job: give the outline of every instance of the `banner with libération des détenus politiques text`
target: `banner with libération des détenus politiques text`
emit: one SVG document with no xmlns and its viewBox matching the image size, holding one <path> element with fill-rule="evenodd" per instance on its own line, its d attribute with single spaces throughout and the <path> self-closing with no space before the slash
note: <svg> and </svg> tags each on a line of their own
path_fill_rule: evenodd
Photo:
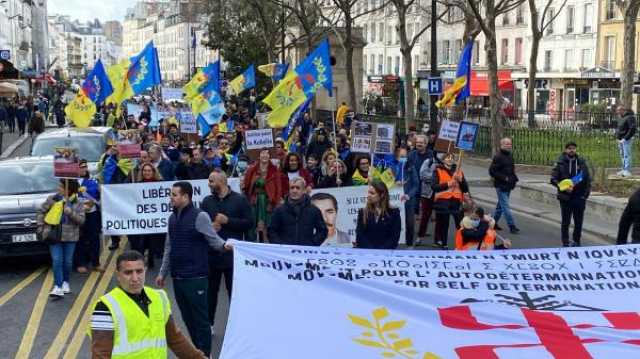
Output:
<svg viewBox="0 0 640 359">
<path fill-rule="evenodd" d="M 283 246 L 236 242 L 234 249 L 234 285 L 229 318 L 220 359 L 293 358 L 319 359 L 334 358 L 383 358 L 540 359 L 639 358 L 640 354 L 640 245 L 476 252 L 432 251 L 399 251 Z"/>
</svg>

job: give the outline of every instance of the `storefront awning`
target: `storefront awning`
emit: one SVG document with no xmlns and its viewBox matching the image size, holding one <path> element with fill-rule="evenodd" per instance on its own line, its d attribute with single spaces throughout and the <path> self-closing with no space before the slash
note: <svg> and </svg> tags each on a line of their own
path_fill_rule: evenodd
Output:
<svg viewBox="0 0 640 359">
<path fill-rule="evenodd" d="M 479 73 L 472 70 L 470 84 L 471 96 L 479 96 L 477 97 L 489 96 L 489 81 L 487 72 Z M 513 91 L 514 89 L 513 81 L 511 77 L 511 71 L 507 70 L 499 70 L 497 74 L 498 76 L 498 87 L 500 91 Z"/>
</svg>

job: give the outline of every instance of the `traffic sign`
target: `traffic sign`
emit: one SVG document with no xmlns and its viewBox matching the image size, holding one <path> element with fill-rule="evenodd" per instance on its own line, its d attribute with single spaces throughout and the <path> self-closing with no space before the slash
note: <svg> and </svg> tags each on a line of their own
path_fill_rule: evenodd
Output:
<svg viewBox="0 0 640 359">
<path fill-rule="evenodd" d="M 428 81 L 428 91 L 429 95 L 441 95 L 442 93 L 442 78 L 438 77 L 433 77 L 435 78 L 429 78 Z"/>
</svg>

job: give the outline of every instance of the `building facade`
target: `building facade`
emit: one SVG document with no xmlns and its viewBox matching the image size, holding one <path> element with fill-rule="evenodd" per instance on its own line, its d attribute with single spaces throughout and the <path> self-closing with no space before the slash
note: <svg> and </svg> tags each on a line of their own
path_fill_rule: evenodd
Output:
<svg viewBox="0 0 640 359">
<path fill-rule="evenodd" d="M 33 28 L 32 19 L 32 7 L 37 6 L 32 0 L 7 0 L 0 2 L 0 50 L 9 50 L 9 59 L 4 59 L 11 62 L 17 70 L 24 71 L 34 69 L 35 65 L 33 60 L 32 35 Z M 46 8 L 46 2 L 41 2 L 43 3 Z"/>
</svg>

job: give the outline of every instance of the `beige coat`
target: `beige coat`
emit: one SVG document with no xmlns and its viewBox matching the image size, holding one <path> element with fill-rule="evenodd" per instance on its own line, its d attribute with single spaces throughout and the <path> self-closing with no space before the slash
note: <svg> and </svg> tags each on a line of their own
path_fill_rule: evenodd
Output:
<svg viewBox="0 0 640 359">
<path fill-rule="evenodd" d="M 71 208 L 72 212 L 69 216 L 64 215 L 63 216 L 62 233 L 62 242 L 77 242 L 79 239 L 80 226 L 85 222 L 85 212 L 82 200 L 76 199 L 74 202 L 65 204 L 65 208 Z M 38 227 L 38 233 L 42 234 L 42 238 L 46 238 L 52 227 L 44 222 L 44 218 L 49 210 L 56 201 L 54 198 L 58 195 L 50 195 L 38 211 L 37 219 Z M 64 219 L 65 216 L 69 219 L 65 223 Z"/>
</svg>

